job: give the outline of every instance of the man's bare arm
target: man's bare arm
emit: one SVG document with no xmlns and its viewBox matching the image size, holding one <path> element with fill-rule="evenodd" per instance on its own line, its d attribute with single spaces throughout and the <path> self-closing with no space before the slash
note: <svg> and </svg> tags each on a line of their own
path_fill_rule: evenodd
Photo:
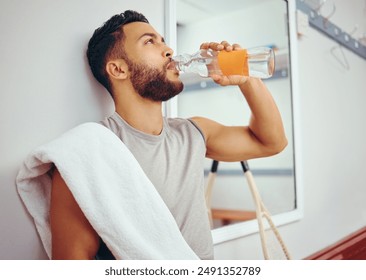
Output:
<svg viewBox="0 0 366 280">
<path fill-rule="evenodd" d="M 226 76 L 216 75 L 212 75 L 212 79 L 218 84 L 223 86 L 234 85 L 238 85 L 251 111 L 251 118 L 248 126 L 240 126 L 232 127 L 222 125 L 209 119 L 196 117 L 192 118 L 202 130 L 206 138 L 207 157 L 217 160 L 224 161 L 238 161 L 274 155 L 282 151 L 287 146 L 287 141 L 280 113 L 271 94 L 263 82 L 259 79 L 246 77 L 238 75 Z M 221 43 L 210 42 L 202 44 L 201 48 L 209 48 L 220 51 L 224 49 L 228 51 L 242 49 L 238 44 L 231 45 L 224 41 Z"/>
<path fill-rule="evenodd" d="M 99 247 L 99 237 L 88 221 L 78 205 L 69 189 L 57 169 L 55 171 L 52 180 L 52 188 L 51 197 L 50 216 L 52 239 L 52 259 L 61 259 L 65 260 L 70 259 L 94 259 Z"/>
<path fill-rule="evenodd" d="M 252 111 L 251 119 L 248 126 L 225 126 L 211 120 L 205 118 L 197 117 L 192 118 L 202 130 L 206 137 L 207 157 L 221 161 L 240 161 L 255 158 L 271 156 L 280 152 L 286 147 L 287 143 L 282 121 L 276 105 L 267 89 L 260 80 L 252 80 L 245 83 L 246 88 L 241 91 L 245 91 L 246 99 Z"/>
</svg>

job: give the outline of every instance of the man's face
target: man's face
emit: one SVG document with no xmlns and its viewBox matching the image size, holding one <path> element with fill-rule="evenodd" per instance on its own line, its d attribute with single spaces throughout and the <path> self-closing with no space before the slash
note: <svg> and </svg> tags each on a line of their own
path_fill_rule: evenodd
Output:
<svg viewBox="0 0 366 280">
<path fill-rule="evenodd" d="M 176 69 L 172 69 L 169 65 L 173 52 L 165 43 L 163 39 L 149 24 L 140 22 L 134 22 L 124 26 L 124 35 L 125 33 L 124 47 L 127 57 L 125 60 L 129 68 L 131 82 L 136 91 L 143 97 L 155 101 L 165 101 L 175 96 L 183 90 L 183 85 L 179 78 L 179 73 Z"/>
</svg>

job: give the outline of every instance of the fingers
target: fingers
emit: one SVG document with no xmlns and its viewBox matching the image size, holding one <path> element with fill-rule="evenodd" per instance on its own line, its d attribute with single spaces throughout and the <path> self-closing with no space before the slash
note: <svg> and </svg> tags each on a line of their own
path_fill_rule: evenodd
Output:
<svg viewBox="0 0 366 280">
<path fill-rule="evenodd" d="M 233 49 L 234 50 L 240 50 L 243 48 L 238 44 L 234 44 L 232 45 Z"/>
<path fill-rule="evenodd" d="M 225 47 L 223 48 L 227 51 L 232 51 L 233 49 L 233 48 L 227 41 L 223 41 L 222 40 L 221 45 Z"/>
<path fill-rule="evenodd" d="M 210 49 L 218 51 L 224 50 L 227 51 L 238 50 L 242 49 L 240 45 L 238 44 L 234 44 L 232 45 L 230 44 L 226 41 L 222 41 L 221 43 L 213 42 L 206 42 L 201 44 L 200 49 Z"/>
<path fill-rule="evenodd" d="M 206 43 L 202 43 L 200 47 L 202 49 L 208 49 L 217 50 L 219 51 L 224 49 L 225 48 L 224 45 L 220 44 L 221 43 L 211 42 L 204 42 Z"/>
</svg>

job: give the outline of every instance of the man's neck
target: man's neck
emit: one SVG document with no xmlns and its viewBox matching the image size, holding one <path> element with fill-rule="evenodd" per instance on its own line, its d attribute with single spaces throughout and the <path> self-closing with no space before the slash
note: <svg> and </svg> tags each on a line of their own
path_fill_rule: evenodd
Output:
<svg viewBox="0 0 366 280">
<path fill-rule="evenodd" d="M 155 102 L 135 95 L 133 96 L 130 95 L 125 98 L 121 98 L 115 101 L 116 112 L 130 125 L 136 129 L 142 132 L 153 135 L 159 135 L 163 128 L 162 102 Z"/>
</svg>

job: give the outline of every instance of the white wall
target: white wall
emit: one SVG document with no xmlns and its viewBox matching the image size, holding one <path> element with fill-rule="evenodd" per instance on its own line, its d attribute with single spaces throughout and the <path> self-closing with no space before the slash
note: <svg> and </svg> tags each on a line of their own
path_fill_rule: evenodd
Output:
<svg viewBox="0 0 366 280">
<path fill-rule="evenodd" d="M 300 93 L 300 121 L 295 129 L 299 129 L 302 135 L 301 160 L 303 179 L 302 183 L 304 190 L 304 218 L 298 222 L 281 227 L 280 230 L 289 249 L 295 259 L 301 259 L 336 242 L 354 231 L 366 226 L 366 186 L 364 172 L 366 153 L 366 127 L 364 123 L 366 116 L 366 85 L 365 81 L 366 61 L 348 50 L 343 49 L 351 69 L 347 70 L 331 55 L 330 49 L 337 44 L 314 29 L 310 29 L 306 37 L 301 38 L 298 42 Z M 355 24 L 359 24 L 360 28 L 353 36 L 360 37 L 365 27 L 365 0 L 344 1 L 335 0 L 328 3 L 334 2 L 337 8 L 335 15 L 330 20 L 345 30 L 352 32 Z M 253 235 L 215 246 L 216 257 L 222 259 L 261 259 L 259 235 Z M 324 6 L 323 15 L 328 14 L 332 7 Z"/>
<path fill-rule="evenodd" d="M 110 0 L 106 1 L 90 0 L 67 1 L 57 0 L 34 0 L 30 1 L 14 0 L 5 0 L 0 2 L 0 32 L 1 36 L 0 51 L 0 99 L 0 156 L 0 259 L 33 259 L 46 258 L 33 224 L 17 194 L 14 181 L 20 165 L 28 153 L 37 146 L 54 138 L 78 124 L 88 121 L 98 121 L 114 110 L 109 94 L 92 78 L 85 56 L 86 45 L 93 31 L 110 17 L 127 9 L 134 9 L 146 15 L 154 27 L 163 35 L 164 29 L 164 0 L 154 1 L 142 0 L 130 1 Z"/>
</svg>

